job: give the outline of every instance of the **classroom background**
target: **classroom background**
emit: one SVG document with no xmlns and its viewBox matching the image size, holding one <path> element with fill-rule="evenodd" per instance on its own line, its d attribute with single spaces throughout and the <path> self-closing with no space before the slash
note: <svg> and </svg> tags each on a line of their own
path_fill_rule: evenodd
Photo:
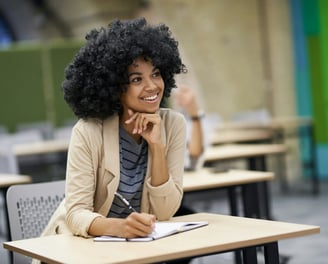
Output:
<svg viewBox="0 0 328 264">
<path fill-rule="evenodd" d="M 327 24 L 328 2 L 323 0 L 279 0 L 275 1 L 245 0 L 195 1 L 171 0 L 167 1 L 137 0 L 116 1 L 86 0 L 57 1 L 53 0 L 40 1 L 0 0 L 0 35 L 1 39 L 0 58 L 1 77 L 0 124 L 13 132 L 20 123 L 49 121 L 56 127 L 65 125 L 74 118 L 63 99 L 61 88 L 65 67 L 82 44 L 86 32 L 92 28 L 106 25 L 114 18 L 128 18 L 144 16 L 151 22 L 163 22 L 169 25 L 173 33 L 179 41 L 181 52 L 189 71 L 188 76 L 184 81 L 197 90 L 204 109 L 208 113 L 217 113 L 223 121 L 244 117 L 265 118 L 287 116 L 302 116 L 311 117 L 315 126 L 314 136 L 318 174 L 321 179 L 328 179 L 328 165 L 324 158 L 328 156 L 328 122 L 326 101 L 328 96 L 328 80 L 325 74 L 328 66 L 328 31 L 323 25 Z M 292 150 L 288 158 L 288 177 L 292 179 L 299 177 L 303 160 L 308 158 L 307 144 L 290 139 L 289 144 Z"/>
<path fill-rule="evenodd" d="M 214 115 L 219 117 L 219 122 L 250 120 L 265 122 L 273 118 L 300 116 L 312 119 L 313 135 L 287 137 L 286 142 L 289 150 L 287 155 L 286 172 L 289 182 L 297 184 L 301 180 L 309 185 L 304 188 L 309 189 L 312 171 L 307 170 L 306 164 L 312 158 L 322 189 L 328 178 L 328 74 L 328 27 L 328 1 L 324 0 L 131 0 L 0 0 L 0 127 L 12 134 L 21 126 L 31 123 L 46 122 L 55 128 L 65 127 L 75 122 L 75 118 L 63 99 L 61 88 L 65 68 L 79 48 L 83 45 L 85 34 L 91 29 L 105 26 L 114 18 L 127 19 L 143 16 L 151 23 L 163 22 L 169 26 L 174 36 L 178 39 L 182 57 L 188 69 L 188 74 L 181 80 L 195 89 L 203 109 L 208 116 Z M 322 204 L 311 201 L 301 201 L 314 210 L 318 210 Z M 281 204 L 285 203 L 282 197 L 277 198 Z M 281 216 L 287 213 L 287 209 L 282 209 Z M 314 144 L 314 152 L 311 152 L 311 144 Z M 305 217 L 305 213 L 294 217 Z"/>
</svg>

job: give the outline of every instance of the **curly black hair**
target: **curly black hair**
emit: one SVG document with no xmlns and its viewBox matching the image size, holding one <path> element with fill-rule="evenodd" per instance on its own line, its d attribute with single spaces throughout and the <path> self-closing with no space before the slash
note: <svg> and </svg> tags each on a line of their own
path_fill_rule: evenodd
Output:
<svg viewBox="0 0 328 264">
<path fill-rule="evenodd" d="M 164 95 L 161 103 L 161 107 L 170 94 L 172 89 L 176 87 L 174 75 L 186 72 L 186 66 L 182 63 L 178 49 L 178 42 L 173 38 L 168 26 L 163 24 L 155 25 L 149 25 L 144 17 L 135 19 L 123 21 L 117 19 L 111 22 L 107 28 L 93 29 L 86 36 L 86 43 L 75 56 L 73 60 L 65 69 L 65 79 L 62 84 L 64 98 L 76 116 L 80 118 L 98 118 L 103 119 L 121 112 L 120 95 L 126 91 L 129 82 L 127 72 L 128 66 L 131 65 L 136 58 L 142 56 L 151 60 L 152 64 L 160 70 L 165 86 Z"/>
</svg>

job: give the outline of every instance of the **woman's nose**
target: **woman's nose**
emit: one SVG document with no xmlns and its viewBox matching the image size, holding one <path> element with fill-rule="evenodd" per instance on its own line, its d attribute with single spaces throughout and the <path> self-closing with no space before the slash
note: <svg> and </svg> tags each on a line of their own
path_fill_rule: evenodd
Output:
<svg viewBox="0 0 328 264">
<path fill-rule="evenodd" d="M 147 91 L 151 91 L 155 90 L 157 86 L 155 82 L 153 80 L 149 79 L 146 80 L 146 85 L 145 87 Z"/>
</svg>

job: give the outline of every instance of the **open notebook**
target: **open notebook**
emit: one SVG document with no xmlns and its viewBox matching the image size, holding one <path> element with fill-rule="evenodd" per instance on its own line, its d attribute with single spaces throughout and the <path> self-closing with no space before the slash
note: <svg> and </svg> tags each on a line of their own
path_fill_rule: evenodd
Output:
<svg viewBox="0 0 328 264">
<path fill-rule="evenodd" d="M 131 239 L 109 236 L 102 236 L 96 237 L 95 236 L 94 241 L 102 242 L 113 241 L 131 241 L 140 242 L 156 240 L 165 237 L 182 232 L 183 232 L 194 229 L 204 226 L 208 225 L 208 222 L 202 221 L 198 222 L 156 222 L 155 227 L 155 229 L 152 234 L 151 234 L 146 237 L 130 238 Z"/>
</svg>

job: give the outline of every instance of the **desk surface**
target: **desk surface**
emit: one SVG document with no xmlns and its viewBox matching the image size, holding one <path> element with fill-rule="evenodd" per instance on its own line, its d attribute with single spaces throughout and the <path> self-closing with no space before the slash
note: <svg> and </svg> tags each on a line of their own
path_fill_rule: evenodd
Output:
<svg viewBox="0 0 328 264">
<path fill-rule="evenodd" d="M 311 117 L 289 116 L 286 116 L 282 117 L 276 117 L 266 121 L 255 121 L 233 122 L 228 122 L 219 124 L 217 128 L 218 128 L 219 131 L 227 129 L 229 130 L 234 129 L 249 129 L 264 128 L 271 129 L 292 128 L 296 128 L 302 126 L 311 126 L 313 125 L 313 121 Z"/>
<path fill-rule="evenodd" d="M 48 140 L 46 141 L 37 142 L 31 143 L 25 143 L 14 145 L 13 150 L 16 156 L 36 155 L 41 154 L 45 154 L 57 152 L 65 152 L 68 150 L 69 142 L 68 140 Z"/>
<path fill-rule="evenodd" d="M 273 172 L 252 171 L 242 170 L 230 170 L 226 172 L 215 173 L 211 171 L 211 169 L 202 168 L 202 169 L 196 171 L 190 172 L 184 172 L 183 185 L 184 192 L 198 191 L 231 186 L 239 185 L 258 182 L 273 180 L 274 176 Z"/>
<path fill-rule="evenodd" d="M 175 221 L 208 221 L 209 225 L 201 228 L 153 241 L 149 242 L 95 242 L 91 239 L 87 239 L 70 235 L 59 235 L 7 242 L 3 242 L 4 248 L 33 257 L 37 258 L 48 263 L 122 263 L 141 263 L 158 262 L 178 258 L 229 251 L 240 248 L 278 241 L 284 239 L 292 238 L 319 233 L 321 228 L 316 226 L 287 223 L 282 222 L 230 216 L 204 213 L 189 215 L 174 218 Z"/>
<path fill-rule="evenodd" d="M 284 154 L 287 150 L 287 146 L 283 144 L 230 144 L 232 145 L 227 145 L 213 146 L 209 147 L 205 150 L 204 157 L 204 161 L 214 161 L 221 160 L 234 159 L 252 157 L 268 155 L 280 154 Z"/>
<path fill-rule="evenodd" d="M 219 130 L 214 133 L 213 134 L 210 139 L 210 143 L 213 145 L 225 144 L 230 143 L 254 142 L 258 142 L 268 140 L 272 140 L 275 136 L 272 130 L 270 129 L 255 128 L 253 129 L 223 129 Z"/>
<path fill-rule="evenodd" d="M 6 174 L 0 173 L 0 188 L 4 188 L 8 187 L 12 185 L 19 184 L 24 184 L 33 182 L 31 177 L 26 175 Z"/>
</svg>

